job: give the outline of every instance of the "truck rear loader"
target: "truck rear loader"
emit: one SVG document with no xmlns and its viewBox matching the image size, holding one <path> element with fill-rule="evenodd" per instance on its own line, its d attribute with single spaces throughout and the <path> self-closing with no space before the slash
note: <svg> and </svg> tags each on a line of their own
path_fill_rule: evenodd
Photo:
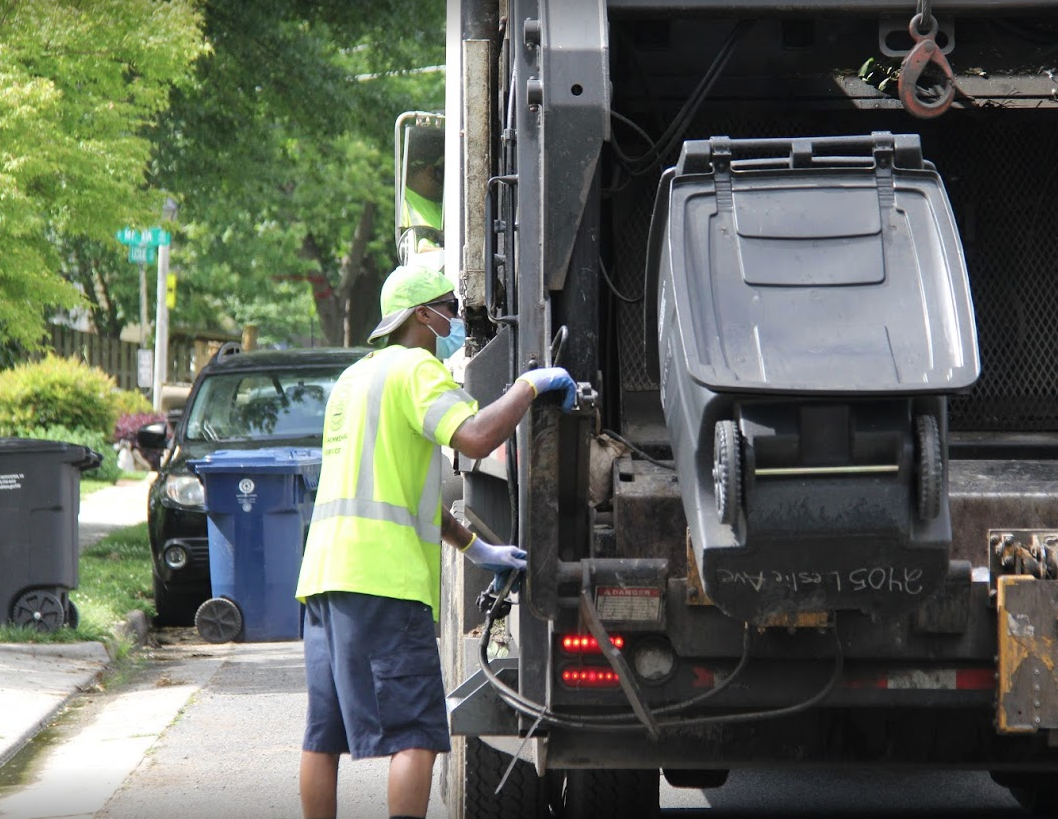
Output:
<svg viewBox="0 0 1058 819">
<path fill-rule="evenodd" d="M 657 814 L 660 776 L 675 786 L 717 787 L 737 768 L 957 769 L 987 771 L 1033 812 L 1054 816 L 1058 807 L 1058 383 L 1058 13 L 1052 3 L 1005 0 L 449 0 L 443 255 L 462 300 L 469 336 L 461 375 L 467 390 L 485 406 L 528 367 L 563 365 L 579 384 L 573 413 L 539 399 L 510 443 L 482 460 L 456 459 L 463 488 L 457 511 L 484 539 L 524 547 L 529 562 L 513 607 L 453 550 L 445 550 L 440 635 L 455 746 L 444 762 L 442 794 L 452 817 L 645 817 Z"/>
</svg>

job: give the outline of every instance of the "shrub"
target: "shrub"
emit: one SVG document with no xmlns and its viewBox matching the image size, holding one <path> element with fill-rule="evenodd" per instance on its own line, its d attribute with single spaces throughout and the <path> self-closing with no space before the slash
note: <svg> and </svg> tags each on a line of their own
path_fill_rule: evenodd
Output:
<svg viewBox="0 0 1058 819">
<path fill-rule="evenodd" d="M 111 435 L 118 414 L 112 396 L 115 390 L 115 381 L 102 370 L 86 365 L 74 358 L 66 359 L 51 354 L 40 361 L 26 363 L 0 373 L 0 436 L 24 436 L 31 430 L 60 426 L 67 428 L 97 431 L 106 439 Z"/>
<path fill-rule="evenodd" d="M 125 415 L 152 413 L 152 402 L 142 393 L 137 391 L 117 389 L 112 394 L 112 400 L 118 419 Z"/>
<path fill-rule="evenodd" d="M 121 415 L 116 422 L 112 439 L 114 443 L 128 442 L 132 447 L 136 445 L 136 433 L 139 428 L 147 424 L 166 421 L 166 415 L 147 411 Z"/>
<path fill-rule="evenodd" d="M 92 430 L 68 428 L 60 425 L 48 427 L 40 427 L 29 430 L 22 437 L 40 440 L 65 442 L 84 446 L 97 452 L 103 456 L 103 461 L 98 468 L 82 472 L 82 477 L 111 482 L 115 482 L 124 474 L 117 461 L 117 454 L 113 446 L 102 433 Z"/>
</svg>

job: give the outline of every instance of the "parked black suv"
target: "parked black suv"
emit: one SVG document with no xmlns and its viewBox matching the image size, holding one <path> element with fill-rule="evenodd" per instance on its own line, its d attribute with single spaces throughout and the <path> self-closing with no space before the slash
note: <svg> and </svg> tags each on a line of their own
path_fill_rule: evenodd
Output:
<svg viewBox="0 0 1058 819">
<path fill-rule="evenodd" d="M 199 374 L 170 439 L 162 423 L 142 428 L 136 437 L 142 449 L 165 448 L 157 478 L 149 492 L 148 523 L 153 563 L 154 591 L 158 625 L 192 625 L 198 606 L 211 596 L 206 515 L 202 482 L 188 468 L 186 463 L 218 450 L 321 446 L 325 405 L 334 383 L 346 368 L 369 352 L 369 348 L 327 348 L 240 352 L 237 345 L 225 345 Z"/>
</svg>

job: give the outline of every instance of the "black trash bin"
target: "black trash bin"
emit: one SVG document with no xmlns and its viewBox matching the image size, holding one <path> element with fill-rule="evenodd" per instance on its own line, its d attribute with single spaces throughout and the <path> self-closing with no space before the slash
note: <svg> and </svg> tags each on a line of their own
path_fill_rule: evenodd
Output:
<svg viewBox="0 0 1058 819">
<path fill-rule="evenodd" d="M 0 519 L 4 522 L 0 536 L 0 613 L 4 620 L 20 626 L 30 626 L 45 632 L 53 631 L 66 624 L 77 627 L 77 610 L 67 594 L 78 585 L 78 520 L 81 471 L 100 466 L 102 455 L 84 446 L 66 442 L 0 437 Z"/>
<path fill-rule="evenodd" d="M 712 604 L 729 616 L 753 624 L 774 624 L 777 618 L 847 609 L 890 619 L 914 612 L 948 578 L 952 533 L 947 486 L 947 395 L 970 389 L 980 370 L 972 299 L 961 241 L 940 175 L 922 155 L 919 136 L 878 133 L 860 136 L 735 140 L 722 137 L 685 143 L 677 166 L 663 177 L 652 223 L 648 275 L 657 282 L 654 371 L 671 440 L 699 579 Z"/>
</svg>

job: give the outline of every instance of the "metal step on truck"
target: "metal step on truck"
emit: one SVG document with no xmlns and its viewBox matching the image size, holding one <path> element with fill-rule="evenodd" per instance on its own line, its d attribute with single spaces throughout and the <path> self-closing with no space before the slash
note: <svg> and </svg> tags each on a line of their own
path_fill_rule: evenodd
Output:
<svg viewBox="0 0 1058 819">
<path fill-rule="evenodd" d="M 1058 12 L 1053 3 L 992 0 L 683 0 L 449 0 L 443 236 L 444 269 L 458 285 L 470 336 L 459 371 L 467 389 L 485 406 L 528 367 L 562 365 L 579 384 L 575 412 L 538 402 L 509 444 L 482 460 L 455 459 L 463 490 L 456 509 L 483 538 L 521 545 L 530 557 L 518 594 L 481 595 L 489 580 L 446 549 L 440 634 L 454 741 L 441 786 L 451 817 L 646 817 L 657 814 L 660 777 L 679 787 L 721 787 L 730 769 L 837 766 L 914 771 L 935 768 L 987 771 L 1035 814 L 1054 816 L 1058 806 L 1058 337 L 1052 328 L 1058 305 Z M 406 133 L 443 122 L 423 116 Z"/>
</svg>

